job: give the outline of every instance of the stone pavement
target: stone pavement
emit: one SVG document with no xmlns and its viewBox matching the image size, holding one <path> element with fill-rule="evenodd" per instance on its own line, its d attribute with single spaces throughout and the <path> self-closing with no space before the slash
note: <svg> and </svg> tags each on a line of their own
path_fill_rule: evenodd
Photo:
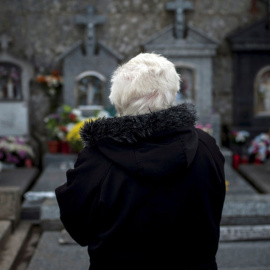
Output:
<svg viewBox="0 0 270 270">
<path fill-rule="evenodd" d="M 34 167 L 32 168 L 21 168 L 2 170 L 0 173 L 0 187 L 18 187 L 22 196 L 31 186 L 35 181 L 37 178 L 39 174 L 39 172 L 38 168 Z"/>
<path fill-rule="evenodd" d="M 39 178 L 30 191 L 29 191 L 24 195 L 25 199 L 22 205 L 22 213 L 21 215 L 23 219 L 35 220 L 38 222 L 40 218 L 40 212 L 41 206 L 44 200 L 55 197 L 54 191 L 56 187 L 62 184 L 66 181 L 66 172 L 69 168 L 73 168 L 76 157 L 76 155 L 57 155 L 47 154 L 44 158 L 43 163 L 44 169 Z"/>
<path fill-rule="evenodd" d="M 78 245 L 63 245 L 59 244 L 60 232 L 47 232 L 45 231 L 42 235 L 39 244 L 35 253 L 27 269 L 28 270 L 63 270 L 61 269 L 70 270 L 87 270 L 89 267 L 89 257 L 87 251 L 87 247 L 81 247 Z"/>
</svg>

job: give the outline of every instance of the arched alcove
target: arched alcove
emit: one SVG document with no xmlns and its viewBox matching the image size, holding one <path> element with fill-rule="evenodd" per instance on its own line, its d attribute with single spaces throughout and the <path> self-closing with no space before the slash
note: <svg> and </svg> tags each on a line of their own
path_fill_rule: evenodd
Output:
<svg viewBox="0 0 270 270">
<path fill-rule="evenodd" d="M 180 73 L 181 79 L 180 90 L 177 94 L 177 103 L 189 102 L 194 103 L 196 102 L 196 95 L 195 84 L 196 86 L 195 79 L 195 69 L 193 66 L 180 64 L 176 64 L 176 70 L 179 75 Z"/>
<path fill-rule="evenodd" d="M 22 91 L 21 86 L 22 88 L 22 73 L 21 68 L 17 65 L 11 62 L 1 61 L 0 64 L 0 101 L 15 100 L 22 100 L 23 96 L 22 95 Z"/>
<path fill-rule="evenodd" d="M 90 106 L 97 105 L 104 106 L 104 85 L 106 81 L 106 78 L 101 74 L 95 71 L 85 71 L 77 76 L 76 79 L 75 98 L 76 96 L 76 106 L 83 106 L 87 105 Z"/>
<path fill-rule="evenodd" d="M 254 89 L 255 102 L 254 103 L 254 111 L 257 116 L 270 116 L 270 65 L 268 65 L 259 70 L 255 78 Z"/>
</svg>

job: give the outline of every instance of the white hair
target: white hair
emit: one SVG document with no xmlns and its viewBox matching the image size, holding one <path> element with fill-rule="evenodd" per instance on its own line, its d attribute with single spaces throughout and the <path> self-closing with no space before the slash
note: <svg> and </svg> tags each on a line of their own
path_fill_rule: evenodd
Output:
<svg viewBox="0 0 270 270">
<path fill-rule="evenodd" d="M 175 103 L 177 91 L 179 91 L 180 85 L 180 76 L 176 71 L 173 63 L 162 56 L 154 53 L 141 53 L 121 66 L 118 67 L 113 74 L 111 81 L 112 84 L 109 98 L 111 102 L 116 108 L 121 115 L 135 115 L 148 113 L 152 111 L 157 111 L 171 107 Z"/>
</svg>

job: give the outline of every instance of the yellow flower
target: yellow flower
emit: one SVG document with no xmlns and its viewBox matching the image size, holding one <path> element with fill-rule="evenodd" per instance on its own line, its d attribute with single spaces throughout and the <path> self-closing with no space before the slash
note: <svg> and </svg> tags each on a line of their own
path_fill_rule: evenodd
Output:
<svg viewBox="0 0 270 270">
<path fill-rule="evenodd" d="M 94 121 L 97 119 L 95 118 L 89 118 L 89 119 L 79 122 L 76 124 L 74 126 L 67 135 L 66 138 L 70 145 L 73 150 L 77 152 L 81 151 L 83 147 L 83 144 L 80 135 L 80 129 L 85 125 L 83 124 L 87 121 Z"/>
<path fill-rule="evenodd" d="M 229 181 L 227 180 L 225 180 L 226 190 L 227 192 L 229 189 Z"/>
</svg>

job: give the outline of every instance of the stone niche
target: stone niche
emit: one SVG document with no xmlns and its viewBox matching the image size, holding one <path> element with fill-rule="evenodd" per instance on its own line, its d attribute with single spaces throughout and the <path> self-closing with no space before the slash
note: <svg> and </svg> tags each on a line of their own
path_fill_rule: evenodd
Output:
<svg viewBox="0 0 270 270">
<path fill-rule="evenodd" d="M 75 19 L 75 24 L 85 27 L 85 38 L 79 41 L 59 57 L 58 62 L 62 65 L 63 75 L 63 81 L 64 85 L 63 90 L 63 102 L 73 107 L 79 108 L 83 110 L 100 109 L 104 108 L 110 110 L 112 107 L 108 99 L 110 88 L 110 77 L 122 59 L 122 56 L 121 56 L 103 42 L 96 40 L 95 27 L 99 24 L 105 24 L 105 17 L 100 15 L 95 15 L 95 10 L 93 6 L 89 6 L 85 15 L 78 15 Z"/>
<path fill-rule="evenodd" d="M 170 25 L 158 33 L 143 44 L 146 52 L 154 52 L 163 55 L 175 64 L 176 69 L 181 76 L 182 81 L 180 90 L 177 96 L 177 103 L 189 102 L 194 103 L 198 112 L 199 122 L 202 124 L 210 123 L 212 125 L 213 133 L 218 145 L 220 144 L 220 116 L 213 112 L 212 81 L 212 57 L 216 55 L 217 42 L 196 28 L 189 26 L 185 26 L 183 15 L 184 9 L 192 9 L 192 5 L 185 1 L 178 1 L 167 3 L 167 9 L 176 11 L 176 17 L 174 25 Z"/>
<path fill-rule="evenodd" d="M 18 136 L 28 136 L 29 134 L 29 82 L 33 75 L 33 69 L 30 64 L 22 60 L 16 58 L 9 53 L 8 52 L 8 46 L 12 39 L 4 34 L 0 36 L 1 49 L 0 56 L 0 136 L 5 136 L 9 135 Z"/>
<path fill-rule="evenodd" d="M 230 35 L 228 38 L 230 42 L 233 54 L 233 72 L 234 76 L 233 87 L 233 114 L 234 128 L 247 130 L 252 133 L 252 136 L 262 132 L 267 132 L 269 128 L 270 118 L 270 31 L 269 18 L 267 18 L 240 30 Z"/>
</svg>

